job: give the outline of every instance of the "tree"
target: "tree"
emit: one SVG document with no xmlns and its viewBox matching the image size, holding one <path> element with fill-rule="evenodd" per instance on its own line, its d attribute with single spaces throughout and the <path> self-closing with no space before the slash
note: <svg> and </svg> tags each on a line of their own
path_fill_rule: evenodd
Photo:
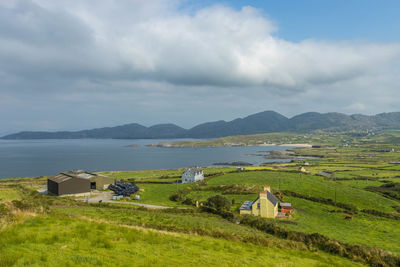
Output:
<svg viewBox="0 0 400 267">
<path fill-rule="evenodd" d="M 229 210 L 231 205 L 230 201 L 226 198 L 220 195 L 215 195 L 215 196 L 208 198 L 207 202 L 206 203 L 207 206 L 215 209 L 220 211 L 223 210 Z"/>
</svg>

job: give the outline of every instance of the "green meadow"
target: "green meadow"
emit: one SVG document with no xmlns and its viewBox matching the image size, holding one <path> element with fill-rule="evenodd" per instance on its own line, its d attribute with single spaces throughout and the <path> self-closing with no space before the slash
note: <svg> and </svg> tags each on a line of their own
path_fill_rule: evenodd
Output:
<svg viewBox="0 0 400 267">
<path fill-rule="evenodd" d="M 152 231 L 118 225 L 59 216 L 42 217 L 38 216 L 27 220 L 20 224 L 13 225 L 0 233 L 1 242 L 0 247 L 1 254 L 0 259 L 0 266 L 183 266 L 207 266 L 214 265 L 217 261 L 220 266 L 241 266 L 246 265 L 263 266 L 267 265 L 276 266 L 328 266 L 332 265 L 355 266 L 360 264 L 346 259 L 320 252 L 312 252 L 301 250 L 284 249 L 260 246 L 204 236 L 166 232 Z"/>
</svg>

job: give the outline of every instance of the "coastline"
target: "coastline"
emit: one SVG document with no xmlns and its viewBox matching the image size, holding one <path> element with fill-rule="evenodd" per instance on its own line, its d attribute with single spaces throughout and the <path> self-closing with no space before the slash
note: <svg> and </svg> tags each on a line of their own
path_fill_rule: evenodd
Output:
<svg viewBox="0 0 400 267">
<path fill-rule="evenodd" d="M 299 148 L 312 148 L 312 145 L 311 144 L 303 143 L 298 143 L 294 144 L 261 144 L 257 146 L 293 146 Z"/>
<path fill-rule="evenodd" d="M 180 148 L 211 147 L 242 147 L 249 146 L 266 147 L 270 147 L 274 146 L 285 147 L 306 148 L 312 148 L 311 144 L 304 143 L 288 144 L 290 143 L 284 144 L 268 144 L 264 143 L 264 144 L 229 144 L 226 143 L 222 144 L 214 144 L 216 145 L 205 144 L 203 145 L 198 143 L 194 144 L 184 143 L 159 143 L 155 144 L 149 144 L 145 146 L 151 147 L 172 148 Z"/>
</svg>

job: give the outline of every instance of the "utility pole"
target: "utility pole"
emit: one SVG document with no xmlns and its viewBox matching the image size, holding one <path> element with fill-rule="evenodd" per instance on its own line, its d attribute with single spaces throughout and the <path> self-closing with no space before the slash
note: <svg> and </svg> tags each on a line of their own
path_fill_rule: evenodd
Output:
<svg viewBox="0 0 400 267">
<path fill-rule="evenodd" d="M 336 190 L 336 186 L 335 185 L 335 189 L 334 202 L 336 203 L 337 194 Z"/>
<path fill-rule="evenodd" d="M 279 192 L 281 188 L 280 189 L 281 176 L 280 169 L 279 167 L 279 173 L 278 171 L 279 175 Z"/>
</svg>

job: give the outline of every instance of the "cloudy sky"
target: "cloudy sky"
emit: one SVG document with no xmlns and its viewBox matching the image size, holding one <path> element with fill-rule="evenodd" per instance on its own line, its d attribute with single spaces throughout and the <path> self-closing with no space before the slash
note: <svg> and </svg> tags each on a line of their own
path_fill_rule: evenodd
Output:
<svg viewBox="0 0 400 267">
<path fill-rule="evenodd" d="M 222 119 L 229 120 L 265 110 L 274 110 L 289 117 L 307 111 L 374 114 L 382 112 L 399 111 L 400 83 L 400 19 L 397 13 L 400 8 L 400 0 L 377 1 L 363 0 L 343 1 L 297 0 L 289 1 L 131 0 L 7 0 L 0 3 L 0 135 L 22 130 L 73 130 L 116 125 L 135 122 L 148 126 L 158 123 L 172 122 L 184 127 L 190 127 L 202 122 Z"/>
</svg>

